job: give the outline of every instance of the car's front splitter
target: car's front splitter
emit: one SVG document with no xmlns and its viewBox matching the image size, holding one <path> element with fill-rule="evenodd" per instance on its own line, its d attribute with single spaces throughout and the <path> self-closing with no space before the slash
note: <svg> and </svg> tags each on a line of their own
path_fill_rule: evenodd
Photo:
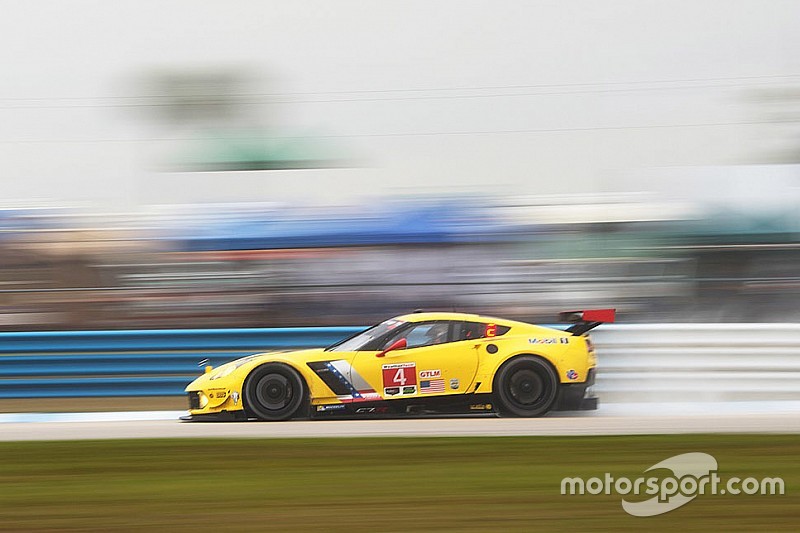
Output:
<svg viewBox="0 0 800 533">
<path fill-rule="evenodd" d="M 178 418 L 183 422 L 209 422 L 232 421 L 244 421 L 248 418 L 246 414 L 242 409 L 237 411 L 222 411 L 218 413 L 189 414 Z"/>
</svg>

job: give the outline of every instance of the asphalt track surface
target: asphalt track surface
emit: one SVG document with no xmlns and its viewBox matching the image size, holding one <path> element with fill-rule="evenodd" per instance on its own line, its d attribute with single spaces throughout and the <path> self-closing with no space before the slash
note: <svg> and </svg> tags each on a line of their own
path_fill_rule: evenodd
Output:
<svg viewBox="0 0 800 533">
<path fill-rule="evenodd" d="M 610 404 L 592 412 L 578 413 L 557 413 L 539 419 L 514 419 L 489 416 L 441 417 L 436 416 L 394 419 L 317 420 L 270 423 L 248 422 L 181 422 L 176 419 L 182 412 L 167 411 L 163 412 L 0 415 L 0 441 L 148 438 L 279 438 L 435 436 L 550 436 L 718 433 L 800 433 L 800 402 L 735 402 L 714 404 Z"/>
</svg>

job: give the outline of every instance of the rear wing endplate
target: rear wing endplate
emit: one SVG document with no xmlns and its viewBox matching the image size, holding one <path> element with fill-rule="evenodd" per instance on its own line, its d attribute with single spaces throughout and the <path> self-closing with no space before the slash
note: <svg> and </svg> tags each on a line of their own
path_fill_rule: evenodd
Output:
<svg viewBox="0 0 800 533">
<path fill-rule="evenodd" d="M 563 322 L 573 322 L 575 323 L 564 331 L 575 335 L 581 335 L 598 326 L 603 323 L 611 323 L 615 321 L 616 309 L 596 309 L 594 310 L 570 311 L 563 312 L 559 314 L 559 320 Z"/>
</svg>

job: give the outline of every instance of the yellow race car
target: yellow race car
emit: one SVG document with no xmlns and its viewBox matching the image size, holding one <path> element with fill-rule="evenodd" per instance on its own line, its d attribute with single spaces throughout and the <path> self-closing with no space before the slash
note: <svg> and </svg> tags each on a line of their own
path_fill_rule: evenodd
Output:
<svg viewBox="0 0 800 533">
<path fill-rule="evenodd" d="M 505 416 L 538 417 L 552 410 L 597 409 L 597 399 L 588 391 L 595 379 L 596 358 L 587 332 L 601 323 L 614 321 L 614 309 L 564 312 L 561 318 L 575 322 L 566 331 L 514 321 L 460 313 L 412 313 L 387 320 L 325 348 L 263 353 L 241 358 L 205 372 L 185 389 L 189 396 L 190 414 L 183 420 L 220 419 L 256 419 L 270 421 L 336 415 L 447 413 L 478 411 L 498 413 Z"/>
</svg>

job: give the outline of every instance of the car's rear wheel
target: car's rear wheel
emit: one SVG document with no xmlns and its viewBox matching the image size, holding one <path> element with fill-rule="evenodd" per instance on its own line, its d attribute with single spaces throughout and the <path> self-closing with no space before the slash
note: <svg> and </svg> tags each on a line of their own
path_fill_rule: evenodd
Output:
<svg viewBox="0 0 800 533">
<path fill-rule="evenodd" d="M 306 384 L 297 371 L 286 365 L 278 363 L 270 363 L 257 367 L 248 377 L 244 386 L 244 405 L 248 414 L 261 420 L 270 421 L 286 420 L 302 414 L 303 409 L 307 404 L 308 393 Z"/>
<path fill-rule="evenodd" d="M 550 364 L 541 358 L 533 356 L 522 356 L 511 360 L 501 367 L 497 373 L 494 382 L 494 390 L 495 400 L 499 407 L 500 413 L 506 416 L 527 417 L 536 417 L 544 415 L 551 409 L 556 400 L 558 389 L 558 380 L 556 372 Z"/>
</svg>

